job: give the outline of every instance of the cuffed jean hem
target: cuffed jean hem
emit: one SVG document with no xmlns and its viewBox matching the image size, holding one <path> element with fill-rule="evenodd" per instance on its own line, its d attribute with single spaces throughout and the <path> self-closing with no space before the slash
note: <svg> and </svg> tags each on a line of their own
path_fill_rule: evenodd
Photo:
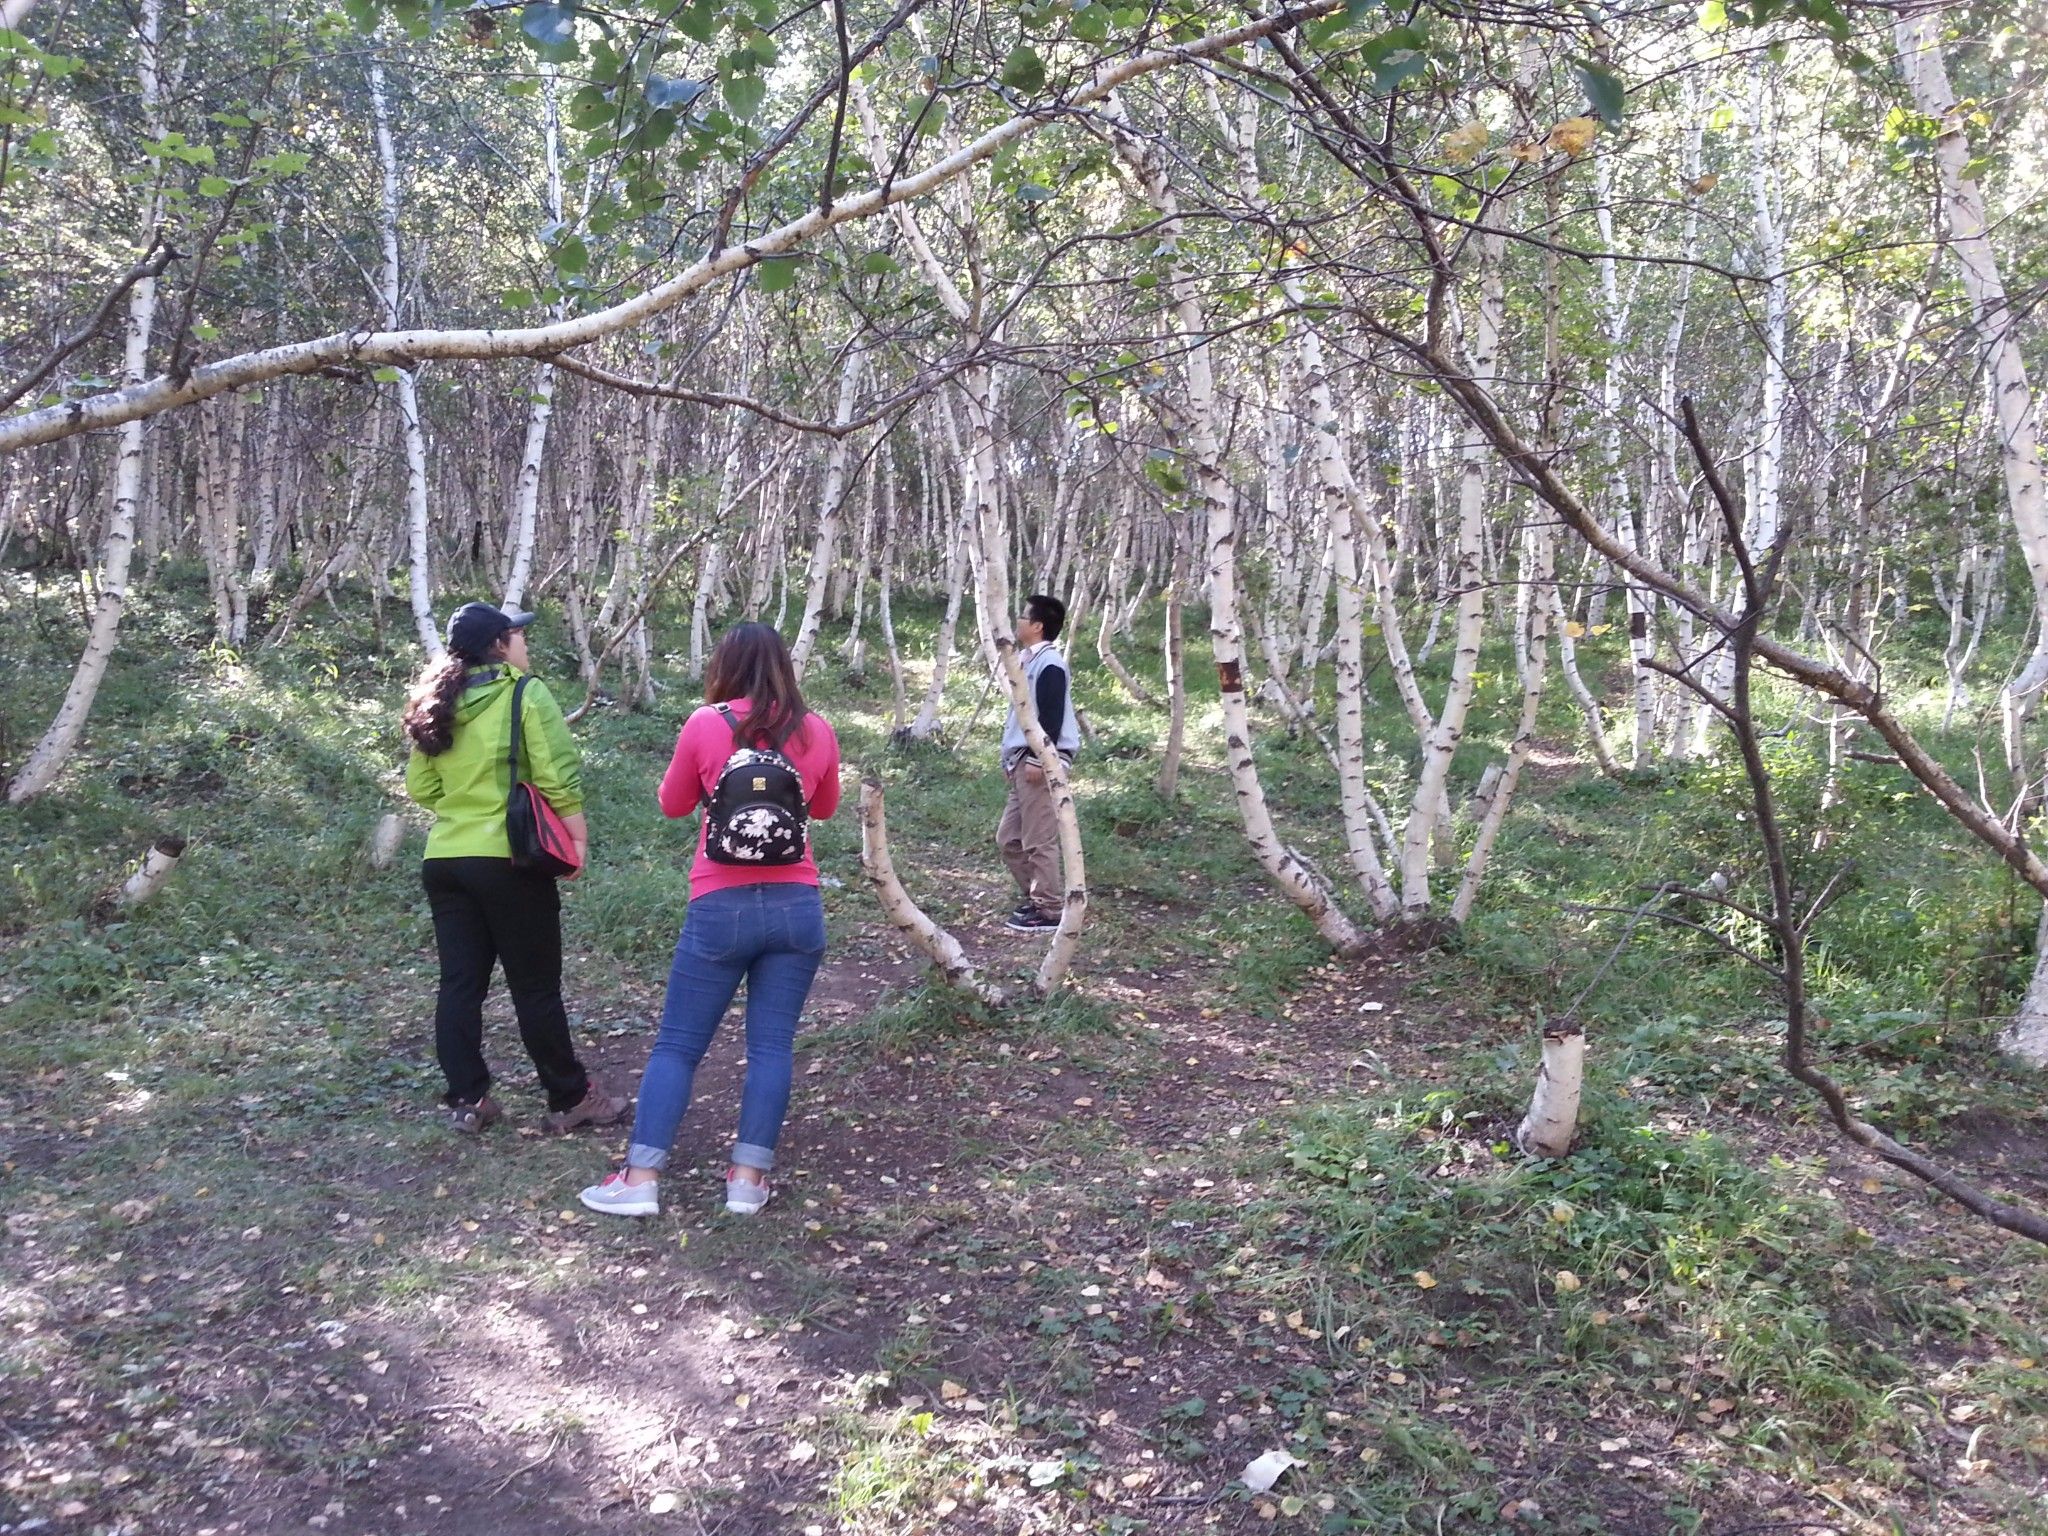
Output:
<svg viewBox="0 0 2048 1536">
<path fill-rule="evenodd" d="M 630 1143 L 626 1157 L 626 1167 L 660 1171 L 667 1166 L 671 1155 L 668 1150 L 640 1143 Z"/>
<path fill-rule="evenodd" d="M 731 1159 L 733 1164 L 766 1173 L 773 1171 L 775 1166 L 775 1149 L 738 1141 L 734 1146 Z"/>
</svg>

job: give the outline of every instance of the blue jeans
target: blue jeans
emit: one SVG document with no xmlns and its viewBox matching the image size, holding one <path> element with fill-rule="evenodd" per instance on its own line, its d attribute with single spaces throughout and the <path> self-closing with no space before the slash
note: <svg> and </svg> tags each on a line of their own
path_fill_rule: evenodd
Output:
<svg viewBox="0 0 2048 1536">
<path fill-rule="evenodd" d="M 820 890 L 804 884 L 757 884 L 709 892 L 691 901 L 676 948 L 661 1022 L 639 1090 L 637 1112 L 627 1156 L 629 1167 L 663 1169 L 691 1097 L 694 1074 L 742 980 L 746 981 L 746 1066 L 733 1164 L 770 1172 L 791 1092 L 794 1040 L 798 1019 L 825 952 L 826 937 Z"/>
</svg>

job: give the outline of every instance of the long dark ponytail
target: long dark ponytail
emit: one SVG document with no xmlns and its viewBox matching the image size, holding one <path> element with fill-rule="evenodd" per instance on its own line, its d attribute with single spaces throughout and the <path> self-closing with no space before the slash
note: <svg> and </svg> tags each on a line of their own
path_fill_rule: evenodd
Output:
<svg viewBox="0 0 2048 1536">
<path fill-rule="evenodd" d="M 402 727 L 407 738 L 420 752 L 433 757 L 447 751 L 453 742 L 455 706 L 471 661 L 452 651 L 427 663 L 410 688 L 402 714 Z"/>
</svg>

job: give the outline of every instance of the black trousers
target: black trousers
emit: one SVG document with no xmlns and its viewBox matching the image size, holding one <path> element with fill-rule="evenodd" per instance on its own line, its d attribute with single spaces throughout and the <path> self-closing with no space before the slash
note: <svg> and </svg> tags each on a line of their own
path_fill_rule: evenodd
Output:
<svg viewBox="0 0 2048 1536">
<path fill-rule="evenodd" d="M 447 1080 L 449 1102 L 474 1103 L 483 1097 L 492 1079 L 482 1051 L 482 1008 L 496 964 L 502 963 L 523 1041 L 553 1111 L 579 1104 L 589 1088 L 587 1075 L 574 1050 L 561 991 L 562 954 L 559 893 L 552 877 L 515 871 L 504 858 L 458 857 L 423 860 L 422 878 L 431 910 L 440 962 L 440 980 L 435 1019 L 437 1056 Z"/>
</svg>

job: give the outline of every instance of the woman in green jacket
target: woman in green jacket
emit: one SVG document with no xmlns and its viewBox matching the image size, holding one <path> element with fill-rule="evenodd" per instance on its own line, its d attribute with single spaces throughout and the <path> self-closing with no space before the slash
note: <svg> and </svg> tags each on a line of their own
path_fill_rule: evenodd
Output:
<svg viewBox="0 0 2048 1536">
<path fill-rule="evenodd" d="M 426 666 L 408 696 L 402 723 L 412 748 L 406 771 L 407 792 L 435 815 L 422 869 L 439 951 L 440 979 L 435 1021 L 437 1054 L 447 1080 L 446 1106 L 454 1129 L 474 1134 L 502 1116 L 489 1094 L 490 1074 L 482 1053 L 482 1006 L 495 964 L 502 963 L 525 1047 L 549 1099 L 548 1128 L 561 1131 L 616 1121 L 628 1106 L 593 1082 L 575 1054 L 561 992 L 560 900 L 553 877 L 512 868 L 506 826 L 512 700 L 516 681 L 529 666 L 525 630 L 535 615 L 472 601 L 449 618 L 446 656 Z M 539 788 L 562 817 L 580 853 L 588 849 L 578 753 L 558 705 L 542 681 L 533 678 L 521 696 L 521 779 Z"/>
</svg>

